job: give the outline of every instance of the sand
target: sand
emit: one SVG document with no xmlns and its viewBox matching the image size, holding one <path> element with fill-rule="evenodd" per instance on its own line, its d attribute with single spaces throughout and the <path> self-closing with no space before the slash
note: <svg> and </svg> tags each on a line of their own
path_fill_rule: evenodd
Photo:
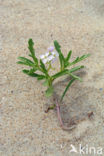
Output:
<svg viewBox="0 0 104 156">
<path fill-rule="evenodd" d="M 6 0 L 4 1 L 0 0 L 0 156 L 70 156 L 81 155 L 78 148 L 79 148 L 80 143 L 82 147 L 88 145 L 90 149 L 93 145 L 96 149 L 96 155 L 98 155 L 97 150 L 98 147 L 104 147 L 104 1 L 102 0 L 34 0 Z M 60 127 L 57 118 L 56 111 L 51 110 L 47 113 L 45 113 L 46 106 L 53 104 L 52 98 L 48 100 L 44 95 L 45 87 L 34 78 L 29 77 L 21 72 L 24 67 L 16 64 L 18 55 L 27 57 L 29 53 L 27 46 L 28 38 L 34 39 L 37 58 L 38 56 L 46 51 L 49 46 L 56 40 L 61 44 L 63 53 L 66 56 L 69 50 L 73 51 L 71 60 L 86 53 L 91 53 L 91 56 L 87 59 L 79 64 L 83 64 L 87 67 L 80 71 L 79 74 L 83 79 L 82 83 L 76 81 L 71 87 L 67 93 L 61 106 L 61 110 L 64 123 L 70 126 L 70 123 L 76 123 L 76 128 L 71 131 L 63 131 Z M 55 85 L 55 90 L 59 99 L 68 81 L 68 80 L 58 81 Z M 70 153 L 71 147 L 71 143 L 77 148 L 78 154 Z M 94 152 L 87 154 L 84 150 L 84 155 L 94 155 Z M 58 63 L 56 63 L 57 69 L 58 71 Z"/>
</svg>

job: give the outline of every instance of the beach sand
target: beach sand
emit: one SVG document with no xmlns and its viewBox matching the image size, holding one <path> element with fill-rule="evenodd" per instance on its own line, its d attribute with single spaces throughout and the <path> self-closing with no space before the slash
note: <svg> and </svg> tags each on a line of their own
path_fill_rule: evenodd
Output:
<svg viewBox="0 0 104 156">
<path fill-rule="evenodd" d="M 72 144 L 76 147 L 78 151 L 77 155 L 80 156 L 79 149 L 79 145 L 92 147 L 93 145 L 96 149 L 96 155 L 98 146 L 104 148 L 104 1 L 102 0 L 34 0 L 6 0 L 4 1 L 0 0 L 0 156 L 71 156 L 75 156 L 75 153 L 70 153 L 71 145 Z M 44 92 L 46 89 L 42 84 L 42 82 L 38 82 L 35 78 L 29 77 L 21 72 L 25 67 L 16 64 L 18 55 L 27 57 L 29 53 L 27 43 L 29 38 L 33 39 L 35 44 L 36 56 L 39 57 L 39 55 L 46 52 L 48 47 L 52 44 L 54 40 L 58 40 L 62 48 L 65 57 L 70 49 L 73 51 L 71 60 L 86 53 L 91 53 L 91 56 L 84 61 L 79 63 L 79 65 L 84 65 L 87 67 L 77 73 L 83 78 L 83 82 L 76 81 L 70 88 L 61 104 L 62 117 L 66 125 L 71 126 L 72 124 L 76 124 L 76 128 L 71 131 L 63 131 L 60 127 L 57 118 L 56 110 L 51 110 L 45 114 L 45 110 L 49 105 L 53 104 L 52 98 L 48 99 L 44 96 Z M 56 93 L 59 99 L 69 80 L 62 78 L 64 79 L 58 81 L 54 84 Z M 58 71 L 59 64 L 56 61 L 56 71 Z M 92 151 L 90 155 L 95 155 Z"/>
</svg>

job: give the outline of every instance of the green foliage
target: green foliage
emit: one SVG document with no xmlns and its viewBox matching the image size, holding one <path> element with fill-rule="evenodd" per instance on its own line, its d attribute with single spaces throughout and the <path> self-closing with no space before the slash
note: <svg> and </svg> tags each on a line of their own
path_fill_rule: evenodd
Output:
<svg viewBox="0 0 104 156">
<path fill-rule="evenodd" d="M 29 70 L 24 69 L 23 71 L 22 69 L 23 73 L 24 73 L 32 77 L 36 77 L 38 80 L 42 80 L 46 78 L 46 76 L 45 75 L 41 75 L 33 72 L 35 72 L 35 71 L 31 69 Z"/>
<path fill-rule="evenodd" d="M 18 59 L 21 60 L 16 63 L 21 64 L 22 64 L 33 67 L 34 65 L 34 63 L 30 60 L 24 57 L 18 57 Z"/>
<path fill-rule="evenodd" d="M 73 65 L 81 61 L 90 56 L 90 54 L 85 54 L 87 55 L 82 55 L 81 57 L 77 57 L 73 62 L 69 63 L 69 66 Z"/>
<path fill-rule="evenodd" d="M 75 80 L 75 78 L 74 78 L 70 80 L 63 93 L 61 97 L 61 101 L 62 101 L 66 93 L 71 85 Z"/>
<path fill-rule="evenodd" d="M 48 88 L 45 93 L 46 96 L 49 97 L 53 94 L 54 90 L 52 86 Z"/>
<path fill-rule="evenodd" d="M 43 64 L 42 60 L 40 60 L 40 66 L 42 70 L 46 75 L 48 72 L 46 68 L 44 62 Z"/>
<path fill-rule="evenodd" d="M 38 64 L 38 60 L 35 55 L 35 51 L 33 45 L 34 47 L 34 43 L 32 39 L 29 39 L 28 44 L 28 49 L 29 49 L 31 54 L 28 56 L 31 56 L 36 64 Z"/>
<path fill-rule="evenodd" d="M 65 68 L 69 65 L 69 61 L 71 57 L 72 51 L 70 50 L 66 58 L 65 59 Z"/>
<path fill-rule="evenodd" d="M 23 65 L 29 66 L 30 69 L 26 69 L 22 70 L 23 72 L 24 73 L 30 76 L 37 78 L 37 80 L 44 80 L 43 85 L 47 87 L 47 90 L 45 91 L 45 95 L 48 97 L 52 95 L 54 91 L 53 84 L 54 80 L 62 76 L 66 75 L 70 76 L 71 79 L 65 89 L 61 97 L 61 101 L 62 101 L 67 91 L 73 82 L 76 80 L 82 81 L 82 79 L 73 72 L 75 72 L 83 68 L 85 67 L 83 65 L 70 68 L 73 64 L 74 65 L 79 62 L 85 59 L 90 56 L 90 54 L 82 55 L 81 57 L 77 57 L 74 61 L 70 62 L 71 54 L 72 56 L 72 52 L 71 49 L 68 53 L 66 59 L 64 56 L 61 50 L 61 46 L 59 44 L 55 39 L 54 44 L 54 46 L 58 54 L 59 54 L 60 68 L 59 72 L 56 73 L 52 75 L 49 74 L 49 70 L 51 69 L 51 65 L 50 63 L 49 66 L 50 68 L 47 68 L 47 67 L 40 58 L 40 61 L 36 56 L 35 54 L 34 43 L 32 39 L 29 39 L 28 44 L 28 48 L 30 52 L 29 56 L 33 59 L 33 61 L 27 58 L 23 57 L 18 57 L 19 61 L 16 63 Z M 38 74 L 37 72 L 38 70 Z"/>
<path fill-rule="evenodd" d="M 60 64 L 61 68 L 60 66 L 62 72 L 63 68 L 64 70 L 65 59 L 61 51 L 61 47 L 57 41 L 55 39 L 54 44 L 55 48 L 59 55 Z"/>
</svg>

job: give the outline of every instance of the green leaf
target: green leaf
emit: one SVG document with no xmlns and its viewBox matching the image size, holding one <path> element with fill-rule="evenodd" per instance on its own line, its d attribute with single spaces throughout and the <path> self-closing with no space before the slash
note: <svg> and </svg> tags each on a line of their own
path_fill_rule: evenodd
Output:
<svg viewBox="0 0 104 156">
<path fill-rule="evenodd" d="M 70 50 L 65 60 L 65 62 L 68 62 L 71 56 L 72 52 L 71 50 Z"/>
<path fill-rule="evenodd" d="M 44 86 L 48 86 L 49 84 L 48 80 L 45 80 L 43 83 Z"/>
<path fill-rule="evenodd" d="M 40 66 L 45 74 L 47 74 L 47 70 L 44 64 L 40 58 Z"/>
<path fill-rule="evenodd" d="M 90 54 L 85 54 L 87 55 L 82 55 L 81 57 L 77 57 L 72 63 L 69 63 L 69 66 L 73 65 L 81 61 L 90 56 Z"/>
<path fill-rule="evenodd" d="M 66 69 L 63 71 L 57 73 L 52 76 L 52 78 L 53 80 L 64 75 L 74 72 L 82 68 L 84 68 L 84 66 L 79 66 L 75 67 L 71 69 Z"/>
<path fill-rule="evenodd" d="M 25 69 L 21 71 L 24 71 L 22 72 L 30 76 L 34 77 L 38 77 L 38 74 L 31 72 L 31 70 L 27 70 Z"/>
<path fill-rule="evenodd" d="M 71 76 L 76 79 L 82 82 L 82 79 L 80 77 L 73 74 L 69 72 L 68 72 L 70 76 Z"/>
<path fill-rule="evenodd" d="M 46 76 L 44 75 L 38 75 L 38 79 L 37 77 L 38 80 L 42 80 L 46 78 Z"/>
<path fill-rule="evenodd" d="M 28 47 L 30 51 L 32 56 L 35 56 L 35 51 L 33 47 L 34 45 L 34 43 L 32 39 L 29 39 L 28 42 Z"/>
<path fill-rule="evenodd" d="M 30 60 L 24 57 L 18 57 L 18 59 L 25 63 L 28 63 L 30 65 L 35 65 L 33 64 L 35 63 Z"/>
<path fill-rule="evenodd" d="M 66 74 L 67 74 L 67 70 L 68 71 L 66 68 L 65 70 L 57 73 L 52 76 L 52 78 L 53 80 L 57 78 Z"/>
<path fill-rule="evenodd" d="M 49 97 L 53 94 L 54 90 L 52 86 L 48 88 L 45 93 L 46 96 Z"/>
<path fill-rule="evenodd" d="M 30 57 L 31 56 L 36 64 L 38 64 L 38 60 L 35 55 L 35 51 L 33 45 L 34 47 L 34 43 L 32 39 L 29 39 L 28 44 L 28 49 L 29 49 L 31 53 Z"/>
<path fill-rule="evenodd" d="M 26 66 L 31 66 L 31 65 L 25 62 L 19 61 L 18 60 L 17 64 L 28 65 Z"/>
<path fill-rule="evenodd" d="M 30 75 L 31 74 L 35 72 L 36 72 L 37 69 L 35 68 L 33 68 L 29 70 Z"/>
<path fill-rule="evenodd" d="M 32 57 L 32 55 L 30 53 L 28 56 Z"/>
<path fill-rule="evenodd" d="M 82 66 L 78 66 L 73 68 L 69 70 L 70 73 L 74 72 L 82 68 L 84 68 L 83 64 Z"/>
<path fill-rule="evenodd" d="M 71 85 L 76 79 L 73 78 L 73 80 L 72 78 L 66 87 L 61 97 L 61 101 L 62 101 L 66 93 Z"/>
<path fill-rule="evenodd" d="M 61 47 L 57 41 L 55 39 L 54 44 L 55 48 L 59 55 L 59 57 L 61 68 L 62 69 L 64 65 L 65 61 L 65 59 L 61 51 Z"/>
<path fill-rule="evenodd" d="M 22 72 L 30 76 L 35 77 L 39 80 L 45 79 L 46 78 L 45 75 L 41 75 L 36 73 L 33 73 L 32 70 L 27 70 L 25 69 L 21 71 L 24 71 Z"/>
</svg>

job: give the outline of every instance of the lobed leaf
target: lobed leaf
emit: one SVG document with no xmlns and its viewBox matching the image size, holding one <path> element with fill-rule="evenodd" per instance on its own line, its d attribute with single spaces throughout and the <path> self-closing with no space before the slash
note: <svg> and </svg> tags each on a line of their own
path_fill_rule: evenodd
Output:
<svg viewBox="0 0 104 156">
<path fill-rule="evenodd" d="M 65 59 L 62 53 L 60 47 L 61 49 L 61 47 L 57 41 L 55 39 L 54 44 L 55 48 L 59 55 L 59 57 L 61 68 L 62 68 L 65 62 Z"/>
<path fill-rule="evenodd" d="M 70 50 L 65 60 L 65 62 L 68 62 L 71 56 L 72 52 L 71 50 Z"/>
<path fill-rule="evenodd" d="M 21 60 L 20 63 L 22 61 L 23 62 L 29 65 L 29 66 L 33 66 L 34 64 L 32 61 L 24 57 L 18 57 L 19 60 Z"/>
<path fill-rule="evenodd" d="M 77 57 L 72 63 L 69 63 L 69 66 L 73 65 L 81 61 L 90 56 L 90 54 L 85 54 L 87 55 L 82 55 L 81 57 Z"/>
<path fill-rule="evenodd" d="M 84 68 L 83 64 L 82 66 L 78 66 L 73 68 L 69 70 L 70 73 L 74 72 L 82 68 Z"/>
<path fill-rule="evenodd" d="M 82 68 L 84 68 L 84 66 L 78 66 L 76 67 L 75 67 L 71 69 L 66 69 L 63 71 L 57 73 L 52 76 L 52 78 L 53 80 L 57 78 L 70 73 L 71 75 L 71 73 L 76 71 Z"/>
<path fill-rule="evenodd" d="M 73 78 L 78 80 L 82 82 L 82 79 L 80 77 L 73 74 L 69 72 L 68 72 L 70 76 L 74 77 Z"/>
<path fill-rule="evenodd" d="M 52 76 L 52 78 L 53 80 L 57 78 L 66 74 L 68 70 L 66 68 L 65 70 L 57 73 Z"/>
<path fill-rule="evenodd" d="M 45 74 L 47 74 L 47 70 L 44 64 L 40 58 L 40 66 Z"/>
<path fill-rule="evenodd" d="M 25 62 L 19 61 L 18 60 L 17 64 L 28 65 L 26 66 L 31 66 L 31 65 Z"/>
<path fill-rule="evenodd" d="M 62 101 L 66 93 L 71 85 L 76 79 L 74 77 L 73 80 L 72 78 L 66 87 L 61 97 L 61 101 Z"/>
<path fill-rule="evenodd" d="M 32 72 L 32 70 L 27 70 L 25 69 L 21 71 L 24 71 L 22 72 L 30 76 L 35 77 L 39 80 L 45 79 L 46 78 L 45 75 L 42 75 Z"/>
<path fill-rule="evenodd" d="M 30 57 L 31 56 L 36 64 L 38 63 L 38 60 L 35 55 L 35 50 L 33 46 L 34 46 L 34 43 L 32 39 L 29 39 L 28 44 L 28 49 L 29 49 L 31 53 Z"/>
</svg>

